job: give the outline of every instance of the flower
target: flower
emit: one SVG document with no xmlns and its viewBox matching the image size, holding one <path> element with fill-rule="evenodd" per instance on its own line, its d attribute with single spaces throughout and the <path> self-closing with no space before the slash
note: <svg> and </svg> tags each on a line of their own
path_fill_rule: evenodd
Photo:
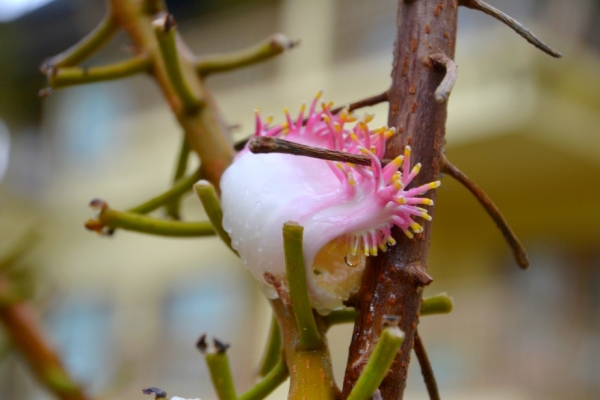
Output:
<svg viewBox="0 0 600 400">
<path fill-rule="evenodd" d="M 392 227 L 397 226 L 410 238 L 424 229 L 414 218 L 431 219 L 426 209 L 419 206 L 433 204 L 432 200 L 418 196 L 440 185 L 438 181 L 414 188 L 407 188 L 421 169 L 421 164 L 410 166 L 410 147 L 406 147 L 405 152 L 384 167 L 379 163 L 385 152 L 385 143 L 396 131 L 385 127 L 371 131 L 367 125 L 374 116 L 368 115 L 358 119 L 346 109 L 334 115 L 331 111 L 331 104 L 322 104 L 322 111 L 316 110 L 320 92 L 311 104 L 304 124 L 305 105 L 295 121 L 285 110 L 287 122 L 269 128 L 271 117 L 264 121 L 256 111 L 256 136 L 273 136 L 306 145 L 368 156 L 372 160 L 369 167 L 284 154 L 253 154 L 247 149 L 242 150 L 224 174 L 221 181 L 224 229 L 231 235 L 232 244 L 256 279 L 261 282 L 267 297 L 277 299 L 277 291 L 265 279 L 265 273 L 285 282 L 285 266 L 283 249 L 282 226 L 287 221 L 295 221 L 304 227 L 304 256 L 307 269 L 307 283 L 312 306 L 321 312 L 327 312 L 338 306 L 358 289 L 366 257 L 375 255 L 396 243 L 391 234 Z"/>
</svg>

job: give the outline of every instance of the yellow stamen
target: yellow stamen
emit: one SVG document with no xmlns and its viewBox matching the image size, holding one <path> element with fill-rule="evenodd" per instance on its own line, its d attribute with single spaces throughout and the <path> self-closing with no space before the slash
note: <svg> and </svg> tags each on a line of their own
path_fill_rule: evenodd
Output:
<svg viewBox="0 0 600 400">
<path fill-rule="evenodd" d="M 411 173 L 416 175 L 417 174 L 420 172 L 422 166 L 421 163 L 419 163 L 415 165 L 412 170 Z"/>
<path fill-rule="evenodd" d="M 410 157 L 411 152 L 411 148 L 410 146 L 406 146 L 405 149 L 404 153 L 404 157 L 406 158 Z"/>
<path fill-rule="evenodd" d="M 388 243 L 392 246 L 393 246 L 397 243 L 395 239 L 392 237 L 391 236 L 388 240 Z"/>
<path fill-rule="evenodd" d="M 402 197 L 400 197 L 396 199 L 396 202 L 401 205 L 406 204 L 406 199 Z"/>
</svg>

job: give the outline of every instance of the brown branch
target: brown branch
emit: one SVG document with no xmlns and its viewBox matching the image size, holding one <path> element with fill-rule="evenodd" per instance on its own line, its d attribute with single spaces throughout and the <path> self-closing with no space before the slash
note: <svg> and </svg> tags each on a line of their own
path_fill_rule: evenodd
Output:
<svg viewBox="0 0 600 400">
<path fill-rule="evenodd" d="M 496 224 L 504 236 L 509 246 L 512 250 L 515 259 L 517 263 L 521 268 L 526 269 L 529 267 L 529 263 L 526 252 L 516 235 L 498 208 L 482 189 L 481 189 L 470 179 L 456 167 L 449 162 L 444 156 L 443 158 L 442 171 L 453 177 L 469 190 L 476 198 Z"/>
<path fill-rule="evenodd" d="M 468 8 L 478 10 L 502 22 L 508 26 L 534 46 L 553 57 L 557 58 L 561 58 L 562 54 L 544 43 L 522 24 L 506 14 L 499 10 L 480 0 L 460 0 L 459 4 Z"/>
<path fill-rule="evenodd" d="M 4 328 L 6 335 L 18 350 L 39 382 L 43 385 L 59 399 L 64 400 L 89 400 L 88 396 L 84 393 L 83 389 L 74 382 L 65 369 L 58 355 L 50 345 L 46 337 L 37 323 L 34 312 L 27 303 L 21 302 L 0 304 L 0 323 Z M 9 289 L 9 283 L 0 275 L 0 296 Z"/>
<path fill-rule="evenodd" d="M 360 165 L 371 166 L 371 159 L 367 156 L 345 153 L 345 152 L 323 149 L 300 144 L 282 139 L 269 137 L 254 137 L 249 142 L 249 148 L 251 152 L 257 154 L 278 153 L 309 157 L 323 160 L 336 161 Z M 385 159 L 380 161 L 383 167 L 388 164 L 390 160 Z"/>
<path fill-rule="evenodd" d="M 414 346 L 414 350 L 418 360 L 421 368 L 421 372 L 429 395 L 430 400 L 440 400 L 440 396 L 438 390 L 437 384 L 431 364 L 421 338 L 417 330 L 415 333 Z"/>
<path fill-rule="evenodd" d="M 388 91 L 386 91 L 381 93 L 358 101 L 342 106 L 332 109 L 330 113 L 334 114 L 338 113 L 347 107 L 349 111 L 353 111 L 362 108 L 379 104 L 383 102 L 388 101 Z M 234 144 L 234 150 L 241 151 L 246 145 L 252 137 L 248 137 L 239 141 Z M 308 118 L 303 119 L 303 124 L 306 124 Z"/>
<path fill-rule="evenodd" d="M 429 58 L 433 63 L 435 67 L 444 70 L 446 73 L 444 78 L 436 90 L 434 94 L 436 101 L 440 104 L 445 103 L 448 99 L 457 79 L 458 70 L 454 61 L 442 53 L 437 53 L 429 56 Z"/>
<path fill-rule="evenodd" d="M 438 52 L 453 59 L 455 50 L 458 5 L 456 0 L 420 0 L 409 2 L 398 2 L 392 81 L 389 93 L 389 103 L 388 125 L 399 133 L 388 139 L 385 158 L 392 159 L 403 153 L 406 144 L 411 146 L 413 164 L 422 163 L 422 168 L 414 184 L 424 184 L 438 179 L 440 171 L 440 158 L 443 150 L 447 103 L 439 104 L 433 95 L 444 77 L 435 67 L 429 56 Z M 379 390 L 384 399 L 402 399 L 407 380 L 408 369 L 418 321 L 424 280 L 418 280 L 425 275 L 414 272 L 427 271 L 428 256 L 431 234 L 431 222 L 426 221 L 423 232 L 410 239 L 399 230 L 394 229 L 392 233 L 397 244 L 375 257 L 368 257 L 359 292 L 345 304 L 357 309 L 357 317 L 350 347 L 344 382 L 344 395 L 348 395 L 357 381 L 382 333 L 382 315 L 397 315 L 401 316 L 400 329 L 406 333 L 406 338 Z M 435 207 L 431 207 L 430 212 L 435 213 Z M 435 202 L 435 192 L 431 197 Z"/>
</svg>

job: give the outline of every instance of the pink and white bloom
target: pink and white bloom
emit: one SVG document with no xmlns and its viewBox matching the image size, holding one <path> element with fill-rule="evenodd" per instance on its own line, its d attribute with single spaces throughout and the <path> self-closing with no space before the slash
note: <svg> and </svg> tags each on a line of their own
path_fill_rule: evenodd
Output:
<svg viewBox="0 0 600 400">
<path fill-rule="evenodd" d="M 406 147 L 405 153 L 382 168 L 380 161 L 384 154 L 386 140 L 396 132 L 386 127 L 372 130 L 366 125 L 373 119 L 369 114 L 359 119 L 346 110 L 334 115 L 330 112 L 331 104 L 323 105 L 320 111 L 316 110 L 320 92 L 309 107 L 306 123 L 304 105 L 295 121 L 286 110 L 287 123 L 271 127 L 256 113 L 256 136 L 273 136 L 306 145 L 368 156 L 372 161 L 369 167 L 284 154 L 253 154 L 247 149 L 242 150 L 222 177 L 221 184 L 222 193 L 223 225 L 231 237 L 233 246 L 239 253 L 243 261 L 260 283 L 269 298 L 277 298 L 277 292 L 265 279 L 265 272 L 285 282 L 285 268 L 282 233 L 283 224 L 288 221 L 295 221 L 304 227 L 304 255 L 307 268 L 307 281 L 312 306 L 321 312 L 327 312 L 337 307 L 358 289 L 366 257 L 375 255 L 396 243 L 391 234 L 392 227 L 397 226 L 410 238 L 424 229 L 414 220 L 418 218 L 430 220 L 427 210 L 419 206 L 433 204 L 432 200 L 418 196 L 440 185 L 438 181 L 412 188 L 408 188 L 420 169 L 420 164 L 410 167 L 410 148 Z"/>
</svg>

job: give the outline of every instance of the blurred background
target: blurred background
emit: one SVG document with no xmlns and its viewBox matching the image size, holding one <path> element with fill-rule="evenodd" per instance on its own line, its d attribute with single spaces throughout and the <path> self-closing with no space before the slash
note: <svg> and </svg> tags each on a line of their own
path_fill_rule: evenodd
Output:
<svg viewBox="0 0 600 400">
<path fill-rule="evenodd" d="M 182 134 L 154 82 L 145 76 L 60 90 L 42 100 L 36 94 L 46 83 L 37 65 L 78 41 L 100 21 L 106 8 L 101 0 L 1 0 L 0 5 L 0 177 L 0 255 L 8 251 L 22 233 L 34 228 L 43 238 L 24 263 L 37 287 L 32 302 L 71 373 L 95 395 L 110 393 L 112 399 L 141 399 L 141 387 L 157 386 L 174 395 L 215 399 L 203 359 L 193 345 L 203 331 L 233 345 L 230 353 L 239 392 L 253 385 L 271 314 L 254 281 L 236 258 L 216 239 L 167 239 L 120 231 L 112 239 L 84 231 L 83 222 L 94 214 L 86 204 L 98 196 L 118 210 L 133 206 L 169 187 Z M 594 0 L 489 0 L 494 5 L 523 22 L 548 43 L 563 52 L 564 58 L 557 61 L 539 52 L 502 24 L 474 10 L 460 9 L 457 56 L 460 77 L 451 98 L 446 148 L 449 159 L 480 185 L 498 205 L 530 252 L 531 268 L 526 273 L 517 268 L 499 231 L 465 189 L 447 177 L 439 190 L 429 270 L 435 281 L 425 292 L 426 296 L 447 292 L 456 300 L 453 314 L 423 318 L 419 329 L 431 358 L 444 399 L 598 399 L 600 391 L 600 184 L 600 1 Z M 237 125 L 236 139 L 252 133 L 254 107 L 283 121 L 283 107 L 295 109 L 323 88 L 324 98 L 342 104 L 384 91 L 390 83 L 391 51 L 394 39 L 396 0 L 166 0 L 180 25 L 181 34 L 196 54 L 239 50 L 279 31 L 302 41 L 300 46 L 274 60 L 231 73 L 211 77 L 208 83 L 229 123 Z M 33 381 L 19 356 L 11 350 L 0 329 L 0 392 L 5 399 L 50 399 Z M 342 381 L 352 327 L 335 327 L 330 334 L 336 377 Z M 108 46 L 84 65 L 101 65 L 126 58 L 127 37 L 118 34 Z M 427 399 L 416 361 L 412 365 L 406 399 Z M 191 196 L 184 201 L 185 219 L 204 219 L 199 202 Z M 386 105 L 362 111 L 378 113 L 376 123 L 386 123 Z M 282 387 L 271 398 L 284 400 L 287 390 Z"/>
</svg>

